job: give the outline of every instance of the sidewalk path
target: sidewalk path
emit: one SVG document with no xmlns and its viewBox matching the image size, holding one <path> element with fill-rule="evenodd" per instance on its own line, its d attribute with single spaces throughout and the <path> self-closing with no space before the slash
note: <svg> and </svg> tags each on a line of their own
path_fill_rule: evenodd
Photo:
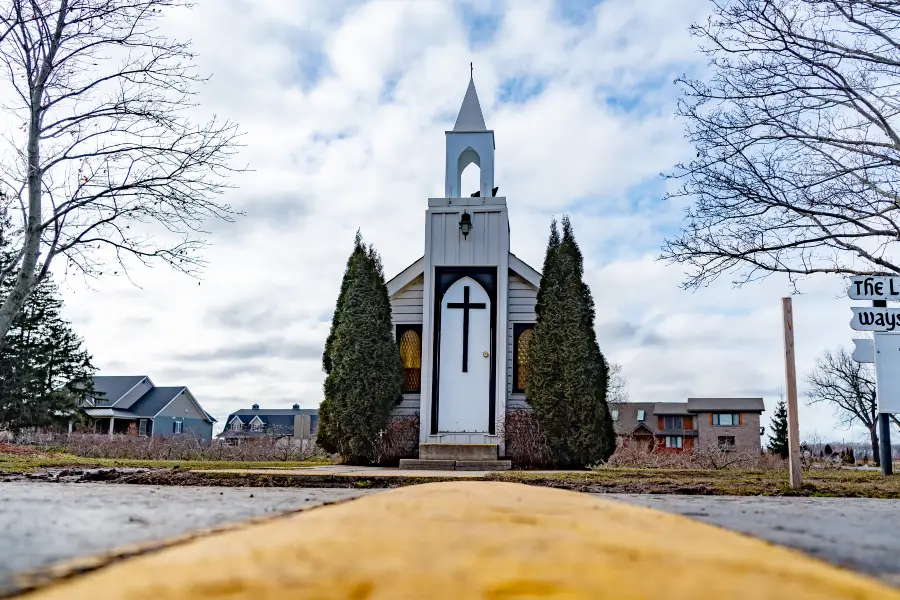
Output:
<svg viewBox="0 0 900 600">
<path fill-rule="evenodd" d="M 240 600 L 312 597 L 324 599 L 369 598 L 425 598 L 431 599 L 544 597 L 607 600 L 624 597 L 655 598 L 664 589 L 667 600 L 718 598 L 816 600 L 900 600 L 900 590 L 786 549 L 689 519 L 613 500 L 569 491 L 508 483 L 459 481 L 402 487 L 369 495 L 354 501 L 295 514 L 193 540 L 121 562 L 58 583 L 29 596 L 31 600 L 111 600 L 142 597 L 157 600 L 227 597 Z"/>
</svg>

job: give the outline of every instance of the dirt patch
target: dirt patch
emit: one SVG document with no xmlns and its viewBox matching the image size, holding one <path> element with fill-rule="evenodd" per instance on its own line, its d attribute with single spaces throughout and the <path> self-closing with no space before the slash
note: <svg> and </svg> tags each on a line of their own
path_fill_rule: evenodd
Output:
<svg viewBox="0 0 900 600">
<path fill-rule="evenodd" d="M 816 496 L 900 499 L 900 478 L 883 478 L 880 474 L 851 471 L 822 472 L 805 478 L 802 488 L 793 489 L 788 486 L 786 472 L 641 470 L 640 469 L 587 471 L 575 473 L 505 472 L 491 473 L 471 481 L 504 481 L 590 493 L 658 494 L 752 496 Z M 386 489 L 426 483 L 457 480 L 449 477 L 408 477 L 372 474 L 311 474 L 285 473 L 274 470 L 266 472 L 250 472 L 194 471 L 182 468 L 98 467 L 50 467 L 27 473 L 0 473 L 0 481 L 93 482 L 120 484 L 173 486 Z"/>
</svg>

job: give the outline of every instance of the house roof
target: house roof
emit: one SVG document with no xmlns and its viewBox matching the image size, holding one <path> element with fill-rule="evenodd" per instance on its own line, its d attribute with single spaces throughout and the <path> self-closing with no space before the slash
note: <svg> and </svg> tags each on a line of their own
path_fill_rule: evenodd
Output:
<svg viewBox="0 0 900 600">
<path fill-rule="evenodd" d="M 93 376 L 93 382 L 94 390 L 97 395 L 102 394 L 104 399 L 114 403 L 136 386 L 148 376 L 139 374 L 138 376 Z"/>
<path fill-rule="evenodd" d="M 188 388 L 182 386 L 175 387 L 156 387 L 146 393 L 131 406 L 130 411 L 141 417 L 153 417 L 157 414 L 177 396 Z"/>
<path fill-rule="evenodd" d="M 673 415 L 687 415 L 691 414 L 688 407 L 688 403 L 672 402 L 655 403 L 652 410 L 653 414 L 662 416 Z"/>
<path fill-rule="evenodd" d="M 298 415 L 310 415 L 310 427 L 314 430 L 318 420 L 318 409 L 250 409 L 241 409 L 230 414 L 226 419 L 226 423 L 230 424 L 235 417 L 238 417 L 244 425 L 249 425 L 254 418 L 258 418 L 268 427 L 277 427 L 284 428 L 284 432 L 293 431 L 294 423 L 294 417 Z M 225 435 L 224 432 L 220 436 L 234 436 L 234 433 Z M 226 432 L 229 431 L 226 427 Z"/>
<path fill-rule="evenodd" d="M 229 420 L 235 415 L 243 416 L 246 415 L 257 415 L 264 416 L 269 415 L 273 416 L 280 415 L 292 415 L 301 414 L 318 415 L 318 408 L 314 409 L 241 409 L 229 415 Z"/>
<path fill-rule="evenodd" d="M 688 398 L 687 406 L 689 411 L 694 412 L 740 411 L 745 412 L 765 412 L 765 406 L 762 398 Z"/>
<path fill-rule="evenodd" d="M 128 410 L 118 409 L 107 407 L 102 407 L 100 408 L 88 408 L 84 409 L 84 413 L 93 418 L 107 418 L 111 417 L 133 419 L 139 418 L 134 413 Z"/>
</svg>

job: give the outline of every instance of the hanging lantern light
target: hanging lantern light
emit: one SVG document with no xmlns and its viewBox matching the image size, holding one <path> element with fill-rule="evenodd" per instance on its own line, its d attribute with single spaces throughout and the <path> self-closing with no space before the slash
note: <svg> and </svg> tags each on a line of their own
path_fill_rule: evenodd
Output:
<svg viewBox="0 0 900 600">
<path fill-rule="evenodd" d="M 468 212 L 464 210 L 459 223 L 460 230 L 465 238 L 466 239 L 472 228 L 472 223 L 471 216 Z"/>
</svg>

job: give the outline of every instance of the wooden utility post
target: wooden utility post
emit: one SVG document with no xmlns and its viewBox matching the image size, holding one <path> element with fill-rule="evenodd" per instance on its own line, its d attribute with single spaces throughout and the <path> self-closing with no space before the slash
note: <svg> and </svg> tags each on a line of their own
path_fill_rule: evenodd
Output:
<svg viewBox="0 0 900 600">
<path fill-rule="evenodd" d="M 799 488 L 802 482 L 798 414 L 797 386 L 794 345 L 794 333 L 792 311 L 792 301 L 790 297 L 782 298 L 784 343 L 786 378 L 789 463 L 790 484 L 792 488 Z"/>
</svg>

